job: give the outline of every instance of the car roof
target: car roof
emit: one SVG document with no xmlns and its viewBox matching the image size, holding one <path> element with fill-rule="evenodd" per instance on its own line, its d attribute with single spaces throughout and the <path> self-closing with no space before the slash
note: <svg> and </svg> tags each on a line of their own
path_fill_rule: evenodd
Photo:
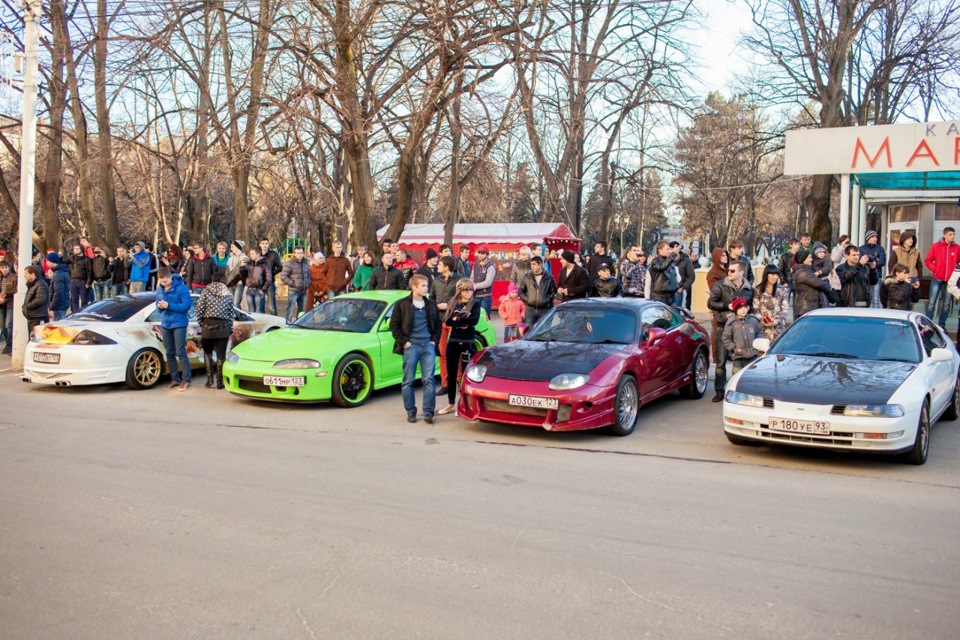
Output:
<svg viewBox="0 0 960 640">
<path fill-rule="evenodd" d="M 664 303 L 642 298 L 622 297 L 615 297 L 609 298 L 597 297 L 595 298 L 589 298 L 572 300 L 562 303 L 565 307 L 569 305 L 580 306 L 600 306 L 621 307 L 630 309 L 635 311 L 639 311 L 648 306 L 654 305 L 670 307 Z"/>
<path fill-rule="evenodd" d="M 356 298 L 376 300 L 387 302 L 393 302 L 411 295 L 411 291 L 409 289 L 405 290 L 378 290 L 355 292 L 338 296 L 333 299 L 338 299 L 342 297 L 347 298 Z"/>
</svg>

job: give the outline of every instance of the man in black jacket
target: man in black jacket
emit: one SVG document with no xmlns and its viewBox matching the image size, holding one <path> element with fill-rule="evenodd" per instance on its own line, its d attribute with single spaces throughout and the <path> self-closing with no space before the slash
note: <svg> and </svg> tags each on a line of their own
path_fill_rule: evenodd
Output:
<svg viewBox="0 0 960 640">
<path fill-rule="evenodd" d="M 193 293 L 201 293 L 211 283 L 213 274 L 216 270 L 216 266 L 211 255 L 206 252 L 206 247 L 202 244 L 198 243 L 195 247 L 195 251 L 193 259 L 188 262 L 184 278 L 184 282 Z"/>
<path fill-rule="evenodd" d="M 836 267 L 836 273 L 841 282 L 841 302 L 843 306 L 852 307 L 869 307 L 871 303 L 872 288 L 876 281 L 877 271 L 869 266 L 871 256 L 865 254 L 861 255 L 859 248 L 851 243 L 845 250 L 845 262 Z"/>
<path fill-rule="evenodd" d="M 601 265 L 608 265 L 611 274 L 616 274 L 616 268 L 615 261 L 607 252 L 607 245 L 605 241 L 598 241 L 595 245 L 595 253 L 589 259 L 589 272 L 591 284 L 595 283 L 599 276 L 599 272 Z"/>
<path fill-rule="evenodd" d="M 86 305 L 88 293 L 92 289 L 93 277 L 92 260 L 85 255 L 82 245 L 77 244 L 72 247 L 72 255 L 62 259 L 62 263 L 68 265 L 70 280 L 69 291 L 71 312 L 76 313 Z"/>
<path fill-rule="evenodd" d="M 381 265 L 376 268 L 362 290 L 402 290 L 403 276 L 402 272 L 393 266 L 394 255 L 390 252 L 386 252 L 381 255 Z"/>
<path fill-rule="evenodd" d="M 754 291 L 744 277 L 744 267 L 741 261 L 731 260 L 728 267 L 728 276 L 720 280 L 711 291 L 708 301 L 708 308 L 716 313 L 716 323 L 713 329 L 713 337 L 716 357 L 715 386 L 715 395 L 712 402 L 722 402 L 724 395 L 727 376 L 726 365 L 730 357 L 721 338 L 725 326 L 728 319 L 735 314 L 733 307 L 733 300 L 737 298 L 744 299 L 752 309 Z"/>
<path fill-rule="evenodd" d="M 656 247 L 657 254 L 650 263 L 648 270 L 648 276 L 650 280 L 650 299 L 670 305 L 675 303 L 676 294 L 680 287 L 679 276 L 676 267 L 675 256 L 668 242 L 661 240 Z"/>
<path fill-rule="evenodd" d="M 562 297 L 562 303 L 573 299 L 586 298 L 590 288 L 590 277 L 586 270 L 575 263 L 575 256 L 572 251 L 566 250 L 561 253 L 561 268 L 558 280 L 558 287 L 557 291 Z"/>
<path fill-rule="evenodd" d="M 27 284 L 27 289 L 22 309 L 28 325 L 28 337 L 33 335 L 34 328 L 50 319 L 48 310 L 49 300 L 48 286 L 41 275 L 40 268 L 34 265 L 28 265 L 24 271 L 24 277 Z"/>
<path fill-rule="evenodd" d="M 531 328 L 553 307 L 555 297 L 557 293 L 557 288 L 552 276 L 544 270 L 542 257 L 534 256 L 530 260 L 530 269 L 518 286 L 518 293 L 526 308 L 524 322 Z"/>
<path fill-rule="evenodd" d="M 439 311 L 435 302 L 427 297 L 429 290 L 428 278 L 421 275 L 412 275 L 410 282 L 411 295 L 398 301 L 394 306 L 389 325 L 394 341 L 394 352 L 403 356 L 403 374 L 401 386 L 402 399 L 408 422 L 416 422 L 417 412 L 415 392 L 413 387 L 417 365 L 420 366 L 423 390 L 423 411 L 425 422 L 433 424 L 436 392 L 435 385 L 435 369 L 437 346 L 441 336 L 441 323 Z"/>
<path fill-rule="evenodd" d="M 674 306 L 678 307 L 682 306 L 690 310 L 692 301 L 692 288 L 696 278 L 696 272 L 695 267 L 691 259 L 682 249 L 682 245 L 676 241 L 672 241 L 670 246 L 674 254 L 674 262 L 677 268 L 680 280 L 677 299 Z"/>
<path fill-rule="evenodd" d="M 269 286 L 266 293 L 265 306 L 267 312 L 273 315 L 277 315 L 276 292 L 275 276 L 282 270 L 281 258 L 278 253 L 270 248 L 268 239 L 262 237 L 259 241 L 260 253 L 266 262 L 268 269 Z"/>
</svg>

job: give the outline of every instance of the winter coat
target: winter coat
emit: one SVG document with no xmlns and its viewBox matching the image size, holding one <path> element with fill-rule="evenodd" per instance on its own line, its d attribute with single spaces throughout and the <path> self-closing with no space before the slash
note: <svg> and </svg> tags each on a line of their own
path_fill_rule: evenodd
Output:
<svg viewBox="0 0 960 640">
<path fill-rule="evenodd" d="M 708 289 L 712 291 L 718 282 L 727 277 L 727 266 L 721 263 L 721 259 L 726 253 L 725 249 L 717 247 L 713 250 L 711 255 L 712 263 L 711 268 L 709 269 L 706 277 Z"/>
<path fill-rule="evenodd" d="M 496 274 L 496 268 L 493 262 L 488 258 L 482 263 L 477 259 L 473 269 L 471 278 L 476 288 L 474 298 L 480 298 L 491 297 L 493 284 Z"/>
<path fill-rule="evenodd" d="M 33 283 L 28 284 L 24 302 L 22 309 L 23 315 L 29 320 L 40 320 L 45 321 L 49 319 L 48 307 L 49 299 L 48 286 L 42 277 L 37 277 Z"/>
<path fill-rule="evenodd" d="M 502 297 L 498 309 L 498 313 L 505 326 L 515 326 L 522 322 L 524 318 L 526 309 L 524 303 L 520 298 L 511 298 L 507 295 Z"/>
<path fill-rule="evenodd" d="M 201 293 L 196 305 L 197 317 L 201 326 L 201 336 L 205 339 L 219 339 L 228 338 L 232 331 L 235 314 L 233 295 L 224 283 L 214 282 Z"/>
<path fill-rule="evenodd" d="M 189 323 L 189 311 L 191 304 L 191 296 L 188 288 L 179 274 L 173 274 L 171 284 L 168 290 L 158 285 L 156 293 L 156 300 L 158 304 L 163 301 L 168 303 L 169 307 L 160 310 L 161 328 L 166 329 L 174 329 L 187 327 Z"/>
<path fill-rule="evenodd" d="M 282 270 L 281 257 L 275 250 L 268 250 L 266 254 L 261 256 L 269 269 L 267 275 L 269 282 L 268 286 L 274 282 L 274 278 Z"/>
<path fill-rule="evenodd" d="M 760 319 L 765 335 L 771 342 L 775 341 L 784 330 L 786 325 L 786 319 L 789 309 L 789 285 L 778 283 L 773 294 L 755 288 L 752 308 L 755 315 Z M 771 326 L 764 325 L 763 320 L 765 316 L 774 322 Z"/>
<path fill-rule="evenodd" d="M 947 281 L 950 277 L 954 269 L 960 261 L 960 245 L 955 243 L 947 244 L 941 240 L 932 245 L 927 254 L 924 263 L 930 271 L 933 278 L 942 281 Z"/>
<path fill-rule="evenodd" d="M 373 270 L 373 272 L 363 289 L 366 290 L 403 290 L 403 275 L 401 271 L 392 266 L 385 271 L 382 264 Z"/>
<path fill-rule="evenodd" d="M 679 251 L 678 258 L 675 262 L 677 267 L 680 280 L 680 289 L 686 290 L 691 289 L 696 279 L 696 272 L 694 264 L 688 255 L 682 251 Z"/>
<path fill-rule="evenodd" d="M 520 282 L 522 282 L 528 272 L 530 274 L 531 269 L 529 260 L 516 260 L 513 265 L 510 276 L 510 282 L 519 288 Z"/>
<path fill-rule="evenodd" d="M 822 279 L 828 279 L 834 267 L 834 263 L 826 246 L 822 243 L 817 242 L 814 246 L 812 266 L 816 276 Z M 824 252 L 824 258 L 817 258 L 816 254 L 819 249 Z"/>
<path fill-rule="evenodd" d="M 354 276 L 354 271 L 349 259 L 344 256 L 330 256 L 326 258 L 325 266 L 327 286 L 330 291 L 339 292 L 344 291 Z M 413 263 L 415 267 L 417 263 Z"/>
<path fill-rule="evenodd" d="M 891 251 L 891 259 L 888 264 L 889 271 L 891 275 L 896 264 L 901 263 L 909 268 L 908 276 L 914 278 L 919 278 L 922 274 L 923 261 L 921 259 L 919 249 L 915 246 L 908 250 L 903 247 L 903 242 L 908 238 L 912 237 L 916 243 L 916 235 L 911 231 L 907 231 L 902 234 L 900 238 L 900 246 Z"/>
<path fill-rule="evenodd" d="M 414 308 L 412 295 L 403 298 L 396 303 L 390 318 L 389 327 L 394 339 L 393 353 L 402 355 L 404 351 L 404 346 L 409 340 L 413 325 Z M 442 328 L 439 311 L 435 302 L 428 298 L 424 298 L 428 331 L 430 335 L 430 341 L 435 344 L 439 344 Z"/>
<path fill-rule="evenodd" d="M 263 292 L 268 291 L 273 278 L 270 274 L 270 267 L 265 258 L 261 256 L 255 263 L 248 262 L 240 267 L 240 272 L 243 283 L 246 289 L 259 290 Z"/>
<path fill-rule="evenodd" d="M 108 258 L 106 256 L 96 255 L 92 260 L 92 276 L 94 281 L 104 281 L 109 280 L 111 276 L 110 265 Z"/>
<path fill-rule="evenodd" d="M 871 269 L 867 264 L 862 265 L 858 263 L 852 266 L 845 262 L 837 267 L 837 274 L 842 283 L 841 298 L 844 306 L 855 306 L 855 303 L 862 302 L 869 304 L 871 300 L 871 286 L 876 284 L 876 270 Z"/>
<path fill-rule="evenodd" d="M 431 283 L 430 294 L 431 299 L 438 304 L 447 304 L 453 299 L 456 294 L 456 285 L 459 279 L 456 273 L 452 273 L 449 278 L 439 276 Z"/>
<path fill-rule="evenodd" d="M 309 261 L 304 256 L 299 262 L 293 257 L 285 263 L 280 274 L 280 278 L 281 282 L 288 286 L 291 291 L 298 293 L 306 293 L 310 287 L 311 279 L 311 266 Z"/>
<path fill-rule="evenodd" d="M 866 255 L 870 257 L 870 261 L 875 262 L 873 269 L 877 274 L 873 276 L 874 282 L 878 281 L 879 274 L 884 272 L 887 261 L 886 252 L 879 242 L 875 245 L 865 244 L 860 247 L 860 256 Z"/>
<path fill-rule="evenodd" d="M 643 297 L 644 293 L 644 287 L 647 267 L 639 261 L 632 261 L 625 259 L 620 262 L 618 273 L 623 290 L 624 295 L 639 297 Z"/>
<path fill-rule="evenodd" d="M 610 269 L 612 275 L 616 274 L 616 264 L 612 257 L 608 254 L 594 254 L 589 257 L 589 274 L 591 283 L 595 282 L 599 277 L 598 272 L 601 264 L 607 265 Z"/>
<path fill-rule="evenodd" d="M 566 288 L 568 292 L 562 298 L 563 302 L 586 297 L 590 287 L 589 273 L 582 267 L 574 265 L 568 274 L 567 268 L 562 268 L 559 275 L 558 288 Z"/>
<path fill-rule="evenodd" d="M 7 308 L 13 303 L 14 295 L 16 294 L 18 285 L 18 275 L 11 270 L 6 276 L 0 277 L 0 298 L 2 298 L 2 302 L 0 304 Z"/>
<path fill-rule="evenodd" d="M 750 359 L 757 356 L 758 352 L 753 346 L 754 339 L 764 336 L 763 329 L 756 317 L 748 315 L 742 319 L 734 315 L 729 318 L 724 327 L 722 337 L 723 343 L 731 359 Z"/>
<path fill-rule="evenodd" d="M 615 277 L 611 277 L 606 279 L 599 278 L 594 281 L 591 292 L 591 296 L 596 297 L 618 297 L 622 296 L 623 290 L 622 285 L 619 279 Z"/>
<path fill-rule="evenodd" d="M 129 279 L 132 282 L 147 282 L 149 279 L 151 260 L 151 255 L 142 250 L 138 253 L 131 254 L 131 263 Z"/>
<path fill-rule="evenodd" d="M 738 259 L 744 266 L 744 277 L 747 282 L 753 287 L 754 281 L 754 273 L 752 264 L 749 259 L 745 255 L 741 255 Z"/>
<path fill-rule="evenodd" d="M 780 272 L 781 283 L 789 285 L 791 281 L 790 277 L 792 274 L 792 269 L 796 255 L 796 254 L 788 251 L 782 254 L 778 263 L 778 268 Z"/>
<path fill-rule="evenodd" d="M 202 259 L 196 256 L 188 263 L 185 274 L 183 278 L 186 284 L 191 287 L 207 287 L 211 282 L 212 276 L 216 269 L 216 266 L 212 258 L 209 254 L 205 254 Z"/>
<path fill-rule="evenodd" d="M 717 313 L 717 322 L 714 329 L 720 331 L 726 324 L 727 320 L 735 313 L 729 308 L 735 298 L 743 298 L 752 307 L 754 291 L 744 277 L 739 288 L 727 277 L 719 281 L 713 288 L 708 299 L 708 308 Z"/>
<path fill-rule="evenodd" d="M 83 281 L 88 285 L 92 284 L 93 280 L 93 275 L 92 260 L 84 255 L 79 256 L 73 255 L 62 258 L 62 264 L 69 266 L 69 280 Z"/>
<path fill-rule="evenodd" d="M 49 298 L 50 310 L 57 311 L 65 311 L 70 308 L 70 286 L 69 267 L 64 263 L 53 265 L 50 287 Z"/>
<path fill-rule="evenodd" d="M 919 300 L 921 295 L 919 287 L 915 288 L 910 280 L 902 282 L 898 281 L 895 276 L 888 276 L 884 280 L 881 286 L 879 295 L 881 304 L 883 308 L 910 311 Z"/>
<path fill-rule="evenodd" d="M 111 273 L 111 280 L 114 285 L 123 285 L 130 281 L 130 276 L 131 262 L 129 256 L 122 259 L 115 257 L 110 265 Z"/>
<path fill-rule="evenodd" d="M 526 306 L 538 310 L 552 307 L 557 291 L 557 286 L 551 275 L 542 271 L 539 284 L 537 284 L 537 278 L 531 271 L 525 277 L 518 286 L 518 290 L 519 296 Z"/>
<path fill-rule="evenodd" d="M 408 257 L 407 259 L 401 262 L 394 262 L 393 267 L 401 272 L 402 276 L 401 285 L 401 289 L 405 290 L 409 290 L 410 279 L 418 272 L 419 268 L 418 264 L 415 261 Z"/>
<path fill-rule="evenodd" d="M 793 272 L 793 281 L 795 290 L 794 311 L 794 319 L 797 319 L 808 312 L 825 306 L 825 298 L 821 298 L 821 292 L 825 295 L 829 293 L 831 289 L 829 283 L 819 278 L 814 274 L 813 267 L 802 264 L 795 264 Z"/>
<path fill-rule="evenodd" d="M 679 276 L 675 266 L 674 258 L 657 255 L 651 262 L 648 268 L 648 272 L 651 282 L 651 293 L 659 295 L 667 295 L 676 293 L 680 285 Z"/>
<path fill-rule="evenodd" d="M 248 261 L 248 258 L 242 254 L 230 254 L 227 263 L 225 274 L 226 284 L 231 287 L 241 283 L 240 274 L 240 270 L 244 263 Z"/>
<path fill-rule="evenodd" d="M 352 284 L 355 290 L 362 290 L 372 275 L 375 268 L 374 265 L 358 264 L 354 273 Z"/>
</svg>

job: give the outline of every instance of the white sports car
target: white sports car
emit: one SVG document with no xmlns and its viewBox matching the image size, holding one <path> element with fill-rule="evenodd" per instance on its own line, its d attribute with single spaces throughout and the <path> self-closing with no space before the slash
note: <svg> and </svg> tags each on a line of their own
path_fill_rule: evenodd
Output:
<svg viewBox="0 0 960 640">
<path fill-rule="evenodd" d="M 729 379 L 723 405 L 724 432 L 731 443 L 739 445 L 760 443 L 854 451 L 900 454 L 905 462 L 923 465 L 928 455 L 931 425 L 939 419 L 956 420 L 960 411 L 960 356 L 950 339 L 924 315 L 915 312 L 856 308 L 819 309 L 800 318 L 771 347 L 765 339 L 755 340 L 754 347 L 767 353 Z"/>
<path fill-rule="evenodd" d="M 154 291 L 119 296 L 97 302 L 64 319 L 37 327 L 26 349 L 22 380 L 45 385 L 68 386 L 124 382 L 133 389 L 146 389 L 154 386 L 167 370 L 164 349 L 160 335 L 160 316 L 156 308 Z M 262 314 L 249 314 L 237 309 L 231 345 L 241 342 L 254 335 L 285 326 L 284 318 Z M 189 313 L 190 323 L 187 332 L 187 352 L 193 368 L 203 367 L 203 354 L 200 345 L 200 328 L 197 322 L 195 305 L 199 295 L 193 295 Z"/>
</svg>

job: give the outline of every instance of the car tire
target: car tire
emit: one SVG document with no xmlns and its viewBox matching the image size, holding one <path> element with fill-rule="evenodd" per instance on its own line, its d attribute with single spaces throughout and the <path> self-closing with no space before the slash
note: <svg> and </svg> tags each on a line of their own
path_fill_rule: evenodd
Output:
<svg viewBox="0 0 960 640">
<path fill-rule="evenodd" d="M 925 401 L 921 409 L 920 417 L 918 422 L 917 433 L 914 444 L 912 449 L 902 455 L 902 460 L 907 463 L 915 465 L 921 465 L 925 463 L 928 455 L 930 434 L 930 415 L 929 402 Z"/>
<path fill-rule="evenodd" d="M 738 436 L 725 432 L 725 436 L 731 444 L 739 446 L 751 446 L 755 444 L 755 442 L 749 439 Z"/>
<path fill-rule="evenodd" d="M 683 398 L 695 400 L 703 397 L 707 389 L 708 381 L 709 360 L 705 349 L 700 349 L 697 353 L 691 366 L 692 379 L 689 384 L 680 389 L 680 394 Z"/>
<path fill-rule="evenodd" d="M 636 380 L 631 375 L 623 375 L 618 382 L 614 400 L 614 413 L 615 423 L 609 428 L 612 434 L 620 437 L 632 434 L 635 429 L 638 420 L 639 400 L 639 392 Z"/>
<path fill-rule="evenodd" d="M 373 369 L 369 359 L 360 353 L 350 353 L 340 360 L 335 369 L 331 383 L 333 403 L 340 407 L 351 408 L 360 406 L 368 400 L 372 392 L 374 384 Z"/>
<path fill-rule="evenodd" d="M 125 382 L 128 387 L 135 390 L 143 390 L 151 388 L 156 385 L 163 373 L 163 359 L 160 353 L 153 349 L 145 348 L 136 352 L 131 358 L 127 365 Z"/>
<path fill-rule="evenodd" d="M 942 415 L 942 419 L 948 421 L 955 421 L 960 415 L 960 375 L 958 375 L 953 392 L 952 398 L 950 403 Z"/>
</svg>

